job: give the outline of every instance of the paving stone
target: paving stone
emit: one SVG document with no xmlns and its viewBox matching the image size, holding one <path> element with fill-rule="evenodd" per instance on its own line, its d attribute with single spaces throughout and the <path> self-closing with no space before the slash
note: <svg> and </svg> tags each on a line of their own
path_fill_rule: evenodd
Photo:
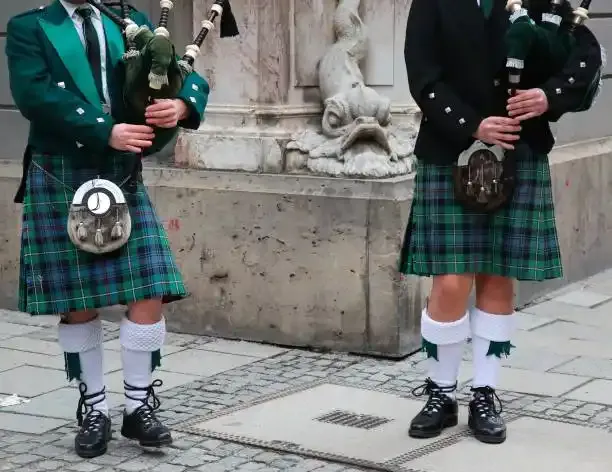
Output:
<svg viewBox="0 0 612 472">
<path fill-rule="evenodd" d="M 573 472 L 586 469 L 590 472 L 605 472 L 610 471 L 609 434 L 604 431 L 567 424 L 529 418 L 522 418 L 509 424 L 509 440 L 504 443 L 502 447 L 486 447 L 487 462 L 495 465 L 495 472 L 506 472 L 548 470 L 559 472 Z M 450 446 L 423 456 L 403 465 L 407 468 L 424 471 L 435 471 L 472 472 L 481 468 L 483 445 L 471 437 Z"/>
<path fill-rule="evenodd" d="M 99 465 L 95 464 L 92 464 L 88 462 L 78 462 L 80 463 L 70 465 L 67 470 L 77 472 L 95 472 L 100 471 L 103 467 Z"/>
<path fill-rule="evenodd" d="M 612 380 L 612 359 L 603 359 L 587 357 L 580 357 L 552 369 L 553 372 L 563 373 L 575 375 L 579 375 L 589 377 L 608 379 Z"/>
<path fill-rule="evenodd" d="M 20 336 L 0 341 L 0 348 L 6 348 L 15 350 L 55 356 L 61 355 L 63 354 L 58 343 L 25 337 Z"/>
<path fill-rule="evenodd" d="M 557 297 L 552 300 L 555 302 L 587 308 L 592 308 L 596 306 L 612 300 L 612 296 L 597 293 L 586 290 L 576 290 Z"/>
<path fill-rule="evenodd" d="M 600 379 L 596 379 L 565 395 L 565 397 L 584 401 L 603 404 L 612 405 L 612 381 Z"/>
<path fill-rule="evenodd" d="M 20 336 L 35 332 L 43 329 L 39 327 L 0 321 L 0 333 L 4 336 L 9 336 L 11 337 L 16 336 Z"/>
<path fill-rule="evenodd" d="M 75 388 L 62 388 L 30 399 L 28 403 L 24 403 L 11 407 L 6 407 L 1 410 L 32 415 L 55 418 L 59 418 L 74 421 L 79 397 L 79 395 Z M 110 408 L 114 408 L 123 405 L 124 399 L 123 394 L 108 392 L 107 398 Z M 48 407 L 53 404 L 52 408 Z"/>
<path fill-rule="evenodd" d="M 58 355 L 50 356 L 50 355 L 19 351 L 12 349 L 4 348 L 0 348 L 0 371 L 14 368 L 23 365 L 28 365 L 38 367 L 51 368 L 57 370 L 64 370 L 64 360 L 63 355 Z M 6 364 L 6 369 L 2 368 Z"/>
<path fill-rule="evenodd" d="M 559 396 L 589 381 L 589 377 L 561 374 L 540 372 L 506 367 L 501 367 L 499 374 L 498 388 L 502 390 L 539 395 L 555 396 Z"/>
<path fill-rule="evenodd" d="M 257 361 L 258 358 L 202 350 L 200 349 L 188 349 L 183 351 L 168 355 L 164 357 L 162 366 L 159 370 L 199 376 L 200 377 L 207 377 Z"/>
<path fill-rule="evenodd" d="M 267 358 L 288 352 L 287 348 L 281 348 L 265 344 L 242 341 L 237 341 L 220 339 L 216 339 L 197 347 L 199 349 L 237 355 L 261 358 Z"/>
<path fill-rule="evenodd" d="M 558 320 L 553 323 L 542 326 L 533 330 L 534 333 L 545 336 L 556 337 L 569 340 L 574 339 L 602 342 L 604 343 L 609 341 L 610 334 L 608 330 L 603 330 L 599 327 L 584 325 L 573 322 Z"/>
<path fill-rule="evenodd" d="M 543 349 L 523 348 L 517 345 L 517 348 L 512 350 L 510 356 L 502 358 L 501 365 L 505 367 L 542 372 L 547 371 L 555 367 L 570 361 L 577 356 L 559 354 L 548 349 Z"/>
<path fill-rule="evenodd" d="M 65 373 L 58 370 L 29 366 L 22 366 L 11 370 L 5 371 L 0 373 L 0 393 L 11 394 L 16 394 L 20 396 L 31 398 L 57 389 L 65 386 L 67 382 Z"/>
<path fill-rule="evenodd" d="M 164 371 L 160 369 L 154 372 L 154 378 L 163 380 L 163 386 L 155 389 L 156 393 L 164 392 L 178 386 L 190 383 L 199 379 L 197 376 Z M 117 371 L 106 375 L 107 392 L 124 393 L 123 383 L 124 381 L 122 371 Z M 160 397 L 163 403 L 163 396 Z"/>
<path fill-rule="evenodd" d="M 0 412 L 0 425 L 3 430 L 25 433 L 42 434 L 64 425 L 68 422 L 63 420 L 48 418 L 41 418 L 33 416 L 16 414 L 7 412 Z"/>
</svg>

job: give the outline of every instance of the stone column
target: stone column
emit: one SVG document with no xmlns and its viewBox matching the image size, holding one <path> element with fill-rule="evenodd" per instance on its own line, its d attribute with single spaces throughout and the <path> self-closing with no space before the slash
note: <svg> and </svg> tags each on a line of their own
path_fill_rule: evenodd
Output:
<svg viewBox="0 0 612 472">
<path fill-rule="evenodd" d="M 183 133 L 178 142 L 175 159 L 178 165 L 194 168 L 236 170 L 276 173 L 286 171 L 285 148 L 294 133 L 310 128 L 321 127 L 321 98 L 318 87 L 318 63 L 328 47 L 334 42 L 333 17 L 338 2 L 334 0 L 232 0 L 232 5 L 241 33 L 238 38 L 220 39 L 216 30 L 208 37 L 196 66 L 210 81 L 211 93 L 205 121 L 197 132 Z M 392 101 L 393 122 L 414 121 L 416 108 L 409 92 L 403 57 L 405 26 L 410 0 L 361 0 L 360 15 L 370 32 L 367 57 L 362 68 L 366 84 Z M 209 1 L 194 0 L 194 29 L 199 31 L 201 21 L 208 15 Z"/>
</svg>

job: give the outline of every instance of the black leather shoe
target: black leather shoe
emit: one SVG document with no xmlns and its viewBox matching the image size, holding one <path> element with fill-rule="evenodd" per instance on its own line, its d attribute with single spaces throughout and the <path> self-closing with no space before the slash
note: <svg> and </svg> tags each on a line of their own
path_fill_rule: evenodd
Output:
<svg viewBox="0 0 612 472">
<path fill-rule="evenodd" d="M 472 388 L 474 396 L 469 405 L 469 417 L 468 424 L 473 433 L 475 438 L 484 443 L 496 444 L 503 443 L 506 439 L 506 426 L 504 421 L 500 415 L 502 411 L 502 407 L 501 402 L 494 389 L 487 387 Z M 496 408 L 496 400 L 499 405 L 499 409 Z"/>
<path fill-rule="evenodd" d="M 85 393 L 87 389 L 86 384 L 80 383 L 79 389 L 81 396 L 78 407 L 77 416 L 79 431 L 75 438 L 75 451 L 78 456 L 85 458 L 92 458 L 97 457 L 106 453 L 108 444 L 111 438 L 111 423 L 110 418 L 103 413 L 94 409 L 95 405 L 101 402 L 105 399 L 105 390 L 87 395 Z M 93 398 L 97 400 L 92 402 Z"/>
<path fill-rule="evenodd" d="M 124 413 L 123 422 L 121 433 L 126 438 L 139 441 L 140 445 L 146 447 L 154 447 L 158 448 L 172 444 L 172 438 L 170 430 L 159 421 L 154 413 L 160 406 L 160 402 L 154 392 L 154 387 L 158 387 L 162 385 L 161 380 L 157 380 L 146 388 L 137 388 L 124 383 L 126 397 L 135 400 L 141 401 L 143 404 L 130 414 Z M 147 396 L 143 399 L 138 399 L 131 397 L 126 393 L 129 391 L 145 391 Z M 152 399 L 152 405 L 148 402 Z"/>
<path fill-rule="evenodd" d="M 456 385 L 449 387 L 441 387 L 428 378 L 423 385 L 419 386 L 412 392 L 416 396 L 429 395 L 427 402 L 423 408 L 412 421 L 409 430 L 409 436 L 415 438 L 432 438 L 438 436 L 446 428 L 458 425 L 458 406 L 456 401 L 445 393 L 453 393 L 456 389 Z"/>
</svg>

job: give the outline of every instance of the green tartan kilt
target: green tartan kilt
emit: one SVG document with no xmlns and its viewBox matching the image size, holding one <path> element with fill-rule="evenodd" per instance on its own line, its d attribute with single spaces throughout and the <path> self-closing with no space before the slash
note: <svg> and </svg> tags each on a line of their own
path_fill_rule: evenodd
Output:
<svg viewBox="0 0 612 472">
<path fill-rule="evenodd" d="M 186 297 L 187 293 L 183 280 L 172 254 L 166 232 L 158 218 L 140 178 L 136 188 L 123 187 L 132 219 L 132 232 L 127 244 L 115 252 L 102 255 L 95 255 L 77 249 L 69 239 L 66 228 L 69 208 L 75 191 L 82 183 L 97 177 L 120 184 L 130 173 L 133 160 L 120 156 L 109 156 L 103 172 L 85 168 L 74 168 L 61 156 L 34 154 L 32 160 L 46 171 L 32 164 L 29 169 L 23 207 L 20 266 L 19 310 L 33 315 L 58 314 L 117 305 L 125 305 L 136 301 L 160 298 L 165 304 Z M 63 185 L 51 178 L 47 173 L 56 177 Z"/>
<path fill-rule="evenodd" d="M 464 208 L 455 200 L 453 188 L 452 165 L 445 166 L 426 163 L 420 160 L 417 167 L 413 202 L 401 253 L 399 269 L 401 273 L 422 276 L 453 274 L 485 274 L 502 276 L 522 280 L 538 281 L 563 277 L 562 264 L 557 234 L 549 165 L 547 155 L 531 155 L 517 162 L 517 185 L 511 202 L 496 212 L 489 214 L 478 213 Z"/>
</svg>

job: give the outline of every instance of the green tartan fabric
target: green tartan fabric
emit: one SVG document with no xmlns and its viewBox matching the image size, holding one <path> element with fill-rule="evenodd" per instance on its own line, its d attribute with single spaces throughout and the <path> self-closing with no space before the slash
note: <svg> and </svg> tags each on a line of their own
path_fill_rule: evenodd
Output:
<svg viewBox="0 0 612 472">
<path fill-rule="evenodd" d="M 32 315 L 57 314 L 116 305 L 123 305 L 140 300 L 160 298 L 166 303 L 186 297 L 187 293 L 181 275 L 173 257 L 166 233 L 154 210 L 141 179 L 135 188 L 123 187 L 132 219 L 132 232 L 128 243 L 116 252 L 104 255 L 95 255 L 79 250 L 71 243 L 66 229 L 69 206 L 74 194 L 74 190 L 86 181 L 98 177 L 119 183 L 130 173 L 133 161 L 123 156 L 108 156 L 106 170 L 101 173 L 91 169 L 77 168 L 60 156 L 34 154 L 33 159 L 44 171 L 35 165 L 30 165 L 23 207 L 21 248 L 19 309 Z M 53 180 L 47 173 L 59 179 L 65 186 Z"/>
<path fill-rule="evenodd" d="M 512 201 L 500 210 L 490 214 L 477 213 L 461 206 L 454 198 L 452 174 L 453 165 L 443 166 L 419 161 L 416 172 L 414 197 L 400 258 L 400 273 L 424 276 L 452 274 L 485 274 L 502 276 L 522 280 L 538 281 L 563 277 L 562 264 L 557 235 L 549 165 L 547 157 L 532 155 L 517 162 L 517 184 Z"/>
</svg>

